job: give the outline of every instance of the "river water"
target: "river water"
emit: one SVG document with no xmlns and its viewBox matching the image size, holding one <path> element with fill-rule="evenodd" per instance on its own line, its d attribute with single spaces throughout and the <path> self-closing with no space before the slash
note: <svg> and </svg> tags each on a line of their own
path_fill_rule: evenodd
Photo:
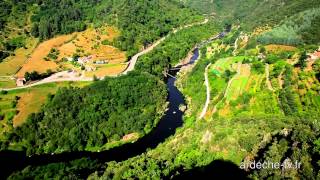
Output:
<svg viewBox="0 0 320 180">
<path fill-rule="evenodd" d="M 24 168 L 29 165 L 36 166 L 50 164 L 48 163 L 66 162 L 82 158 L 88 158 L 96 160 L 100 162 L 117 161 L 122 161 L 127 159 L 141 154 L 147 151 L 148 147 L 149 148 L 153 149 L 159 144 L 165 141 L 169 137 L 174 134 L 177 128 L 182 126 L 183 122 L 183 113 L 179 109 L 179 105 L 185 105 L 184 97 L 180 91 L 176 88 L 175 83 L 176 78 L 170 77 L 167 79 L 168 97 L 169 105 L 167 111 L 160 121 L 155 129 L 145 136 L 133 143 L 129 143 L 106 151 L 96 152 L 74 152 L 58 154 L 50 155 L 52 154 L 42 155 L 34 155 L 30 157 L 26 156 L 25 152 L 20 152 L 10 151 L 0 152 L 0 162 L 1 170 L 0 179 L 9 175 L 13 172 Z M 193 55 L 192 57 L 187 65 L 192 64 L 199 58 L 199 49 L 197 48 L 193 51 Z M 179 70 L 178 70 L 168 72 L 172 75 L 175 76 Z"/>
</svg>

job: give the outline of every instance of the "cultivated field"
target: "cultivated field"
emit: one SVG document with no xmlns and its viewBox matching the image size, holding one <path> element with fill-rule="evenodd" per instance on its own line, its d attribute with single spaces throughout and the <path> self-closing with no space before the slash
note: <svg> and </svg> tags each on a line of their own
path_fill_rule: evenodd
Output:
<svg viewBox="0 0 320 180">
<path fill-rule="evenodd" d="M 244 91 L 248 82 L 250 74 L 250 66 L 246 64 L 241 64 L 238 71 L 239 71 L 232 80 L 232 82 L 227 90 L 226 95 L 226 100 L 228 101 L 237 99 Z"/>
<path fill-rule="evenodd" d="M 295 51 L 299 50 L 297 48 L 293 46 L 279 45 L 271 44 L 273 45 L 269 45 L 265 46 L 265 47 L 268 52 L 274 53 L 278 53 L 286 51 Z"/>
</svg>

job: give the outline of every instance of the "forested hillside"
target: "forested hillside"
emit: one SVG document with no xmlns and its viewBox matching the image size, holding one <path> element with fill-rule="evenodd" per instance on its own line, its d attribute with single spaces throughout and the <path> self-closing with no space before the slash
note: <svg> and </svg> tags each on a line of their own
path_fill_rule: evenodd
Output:
<svg viewBox="0 0 320 180">
<path fill-rule="evenodd" d="M 305 43 L 320 43 L 319 18 L 319 10 L 320 6 L 318 1 L 314 0 L 307 2 L 303 0 L 291 1 L 284 0 L 278 1 L 274 0 L 268 1 L 244 0 L 223 0 L 205 1 L 181 0 L 183 3 L 200 11 L 208 13 L 213 13 L 214 17 L 219 18 L 226 22 L 240 23 L 242 28 L 246 31 L 250 32 L 257 28 L 270 27 L 258 37 L 258 41 L 264 44 L 271 44 L 275 43 L 289 45 L 301 45 Z"/>
<path fill-rule="evenodd" d="M 32 25 L 31 34 L 41 40 L 45 40 L 53 37 L 59 34 L 66 34 L 78 31 L 83 31 L 88 26 L 99 26 L 105 23 L 116 26 L 122 31 L 121 35 L 114 45 L 127 52 L 129 57 L 136 52 L 143 46 L 145 46 L 167 33 L 173 28 L 184 24 L 192 22 L 201 18 L 197 13 L 190 10 L 173 1 L 155 0 L 146 1 L 120 0 L 116 1 L 110 0 L 104 0 L 100 1 L 94 0 L 84 0 L 74 1 L 70 0 L 46 1 L 38 1 L 34 0 L 28 1 L 23 0 L 15 5 L 14 1 L 7 0 L 0 4 L 1 8 L 5 10 L 0 16 L 2 29 L 6 27 L 7 20 L 20 14 L 25 14 L 32 6 L 34 9 L 31 19 Z M 5 50 L 13 50 L 7 48 L 4 43 Z"/>
<path fill-rule="evenodd" d="M 304 1 L 306 0 L 270 0 L 266 1 L 250 0 L 209 0 L 205 1 L 199 0 L 179 0 L 190 6 L 196 9 L 210 13 L 215 13 L 217 17 L 221 17 L 224 21 L 240 20 L 246 28 L 250 29 L 259 26 L 268 24 L 272 25 L 276 25 L 285 18 L 306 10 L 319 7 L 319 2 L 316 0 Z"/>
<path fill-rule="evenodd" d="M 106 149 L 103 145 L 121 140 L 126 134 L 137 133 L 142 136 L 149 132 L 158 122 L 166 107 L 165 104 L 167 94 L 165 84 L 154 77 L 144 73 L 140 74 L 134 73 L 127 76 L 116 78 L 109 78 L 95 83 L 82 89 L 77 88 L 65 89 L 60 89 L 51 99 L 40 112 L 29 117 L 26 124 L 15 129 L 12 133 L 8 133 L 4 138 L 1 148 L 3 149 L 22 148 L 27 150 L 28 154 L 56 153 L 63 152 L 90 150 L 99 150 Z"/>
<path fill-rule="evenodd" d="M 282 21 L 279 26 L 277 26 L 270 31 L 268 31 L 260 35 L 258 38 L 259 41 L 265 44 L 279 44 L 296 45 L 300 45 L 304 43 L 311 44 L 315 44 L 320 42 L 320 28 L 319 30 L 320 24 L 320 8 L 314 8 L 298 13 Z"/>
<path fill-rule="evenodd" d="M 159 77 L 163 77 L 165 72 L 166 72 L 180 61 L 184 59 L 193 47 L 198 43 L 208 38 L 217 34 L 219 29 L 223 29 L 219 23 L 210 23 L 208 24 L 199 26 L 195 26 L 181 31 L 169 37 L 165 42 L 161 44 L 150 53 L 140 58 L 137 66 L 137 70 L 147 72 L 151 74 L 155 75 Z"/>
</svg>

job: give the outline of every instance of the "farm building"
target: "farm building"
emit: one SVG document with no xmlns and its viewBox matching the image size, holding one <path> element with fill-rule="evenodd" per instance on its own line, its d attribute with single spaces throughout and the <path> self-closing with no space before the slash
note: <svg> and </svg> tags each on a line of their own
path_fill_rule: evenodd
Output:
<svg viewBox="0 0 320 180">
<path fill-rule="evenodd" d="M 96 64 L 107 64 L 109 62 L 106 60 L 99 60 L 94 62 Z"/>
<path fill-rule="evenodd" d="M 77 62 L 78 60 L 78 63 L 82 64 L 86 64 L 87 63 L 91 60 L 93 56 L 86 56 L 88 57 L 84 57 L 78 58 Z"/>
<path fill-rule="evenodd" d="M 24 78 L 18 78 L 16 81 L 17 88 L 18 87 L 24 86 L 24 85 L 26 81 L 26 79 Z"/>
</svg>

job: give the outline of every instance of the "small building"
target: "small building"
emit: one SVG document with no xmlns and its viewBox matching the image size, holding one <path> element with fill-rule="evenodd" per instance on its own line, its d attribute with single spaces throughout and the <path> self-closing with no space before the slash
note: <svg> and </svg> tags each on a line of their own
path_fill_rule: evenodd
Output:
<svg viewBox="0 0 320 180">
<path fill-rule="evenodd" d="M 70 62 L 74 61 L 74 58 L 70 57 L 65 58 L 68 59 L 66 60 Z"/>
<path fill-rule="evenodd" d="M 107 64 L 109 62 L 106 60 L 98 60 L 93 63 L 95 64 Z"/>
<path fill-rule="evenodd" d="M 87 63 L 94 57 L 92 55 L 85 57 L 81 57 L 77 59 L 78 63 L 82 64 L 82 65 Z"/>
<path fill-rule="evenodd" d="M 264 53 L 259 53 L 258 57 L 257 55 L 258 59 L 262 60 L 266 59 L 266 55 L 262 54 Z"/>
<path fill-rule="evenodd" d="M 18 78 L 16 81 L 16 82 L 17 87 L 21 87 L 24 86 L 24 85 L 26 81 L 26 79 L 24 78 Z"/>
</svg>

